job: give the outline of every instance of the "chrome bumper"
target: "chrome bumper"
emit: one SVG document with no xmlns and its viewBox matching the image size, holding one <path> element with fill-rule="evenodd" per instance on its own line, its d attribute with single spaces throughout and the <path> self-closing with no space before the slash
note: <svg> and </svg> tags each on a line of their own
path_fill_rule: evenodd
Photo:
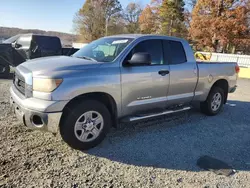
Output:
<svg viewBox="0 0 250 188">
<path fill-rule="evenodd" d="M 52 132 L 53 133 L 57 133 L 60 121 L 62 115 L 62 111 L 67 102 L 68 101 L 48 101 L 31 98 L 26 99 L 12 86 L 10 89 L 11 96 L 10 97 L 10 103 L 19 121 L 23 122 L 23 124 L 29 128 L 34 129 Z"/>
</svg>

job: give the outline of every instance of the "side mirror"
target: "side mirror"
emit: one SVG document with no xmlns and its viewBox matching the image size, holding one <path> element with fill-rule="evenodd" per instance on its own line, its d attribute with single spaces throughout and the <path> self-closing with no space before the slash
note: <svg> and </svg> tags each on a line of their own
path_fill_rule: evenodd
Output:
<svg viewBox="0 0 250 188">
<path fill-rule="evenodd" d="M 150 65 L 151 63 L 151 57 L 149 53 L 146 53 L 141 52 L 133 54 L 132 58 L 130 59 L 132 60 L 128 60 L 128 63 L 132 65 Z"/>
<path fill-rule="evenodd" d="M 18 48 L 22 47 L 22 45 L 15 42 L 16 43 L 12 43 L 12 47 L 14 48 Z"/>
</svg>

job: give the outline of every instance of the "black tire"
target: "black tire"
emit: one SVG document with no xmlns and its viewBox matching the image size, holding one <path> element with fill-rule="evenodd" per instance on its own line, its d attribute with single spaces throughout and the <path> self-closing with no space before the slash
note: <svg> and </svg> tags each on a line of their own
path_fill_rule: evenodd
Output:
<svg viewBox="0 0 250 188">
<path fill-rule="evenodd" d="M 64 141 L 71 147 L 75 149 L 82 150 L 87 150 L 96 146 L 102 142 L 109 130 L 111 123 L 111 118 L 110 113 L 106 106 L 100 102 L 93 100 L 85 100 L 77 103 L 75 103 L 69 106 L 64 113 L 63 116 L 62 120 L 60 124 L 60 133 Z M 81 115 L 89 111 L 95 111 L 99 113 L 102 117 L 104 122 L 103 127 L 98 137 L 93 140 L 94 141 L 86 142 L 80 141 L 75 134 L 74 129 L 75 131 L 75 124 Z"/>
<path fill-rule="evenodd" d="M 202 102 L 201 101 L 200 108 L 201 112 L 207 115 L 212 116 L 216 115 L 222 110 L 224 103 L 225 98 L 224 91 L 222 88 L 218 87 L 213 87 L 210 92 L 208 96 L 206 101 Z M 220 93 L 221 97 L 221 103 L 218 109 L 214 110 L 212 108 L 212 100 L 215 94 L 218 94 L 216 93 Z"/>
<path fill-rule="evenodd" d="M 1 62 L 0 63 L 0 77 L 7 77 L 9 75 L 10 71 L 10 66 L 8 64 Z"/>
</svg>

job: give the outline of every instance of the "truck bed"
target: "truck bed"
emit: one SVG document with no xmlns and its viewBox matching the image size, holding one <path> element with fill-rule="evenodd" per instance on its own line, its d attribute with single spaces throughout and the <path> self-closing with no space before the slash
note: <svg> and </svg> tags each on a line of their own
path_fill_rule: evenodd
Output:
<svg viewBox="0 0 250 188">
<path fill-rule="evenodd" d="M 197 61 L 197 64 L 235 64 L 235 65 L 238 63 L 234 62 L 222 62 L 208 61 Z"/>
<path fill-rule="evenodd" d="M 209 93 L 210 89 L 216 80 L 220 80 L 222 79 L 227 81 L 228 83 L 228 89 L 230 90 L 231 88 L 236 86 L 238 75 L 236 72 L 237 63 L 235 62 L 219 62 L 201 61 L 197 61 L 197 66 L 199 71 L 197 87 L 196 86 L 196 99 L 201 100 L 205 100 L 204 95 L 205 97 Z M 201 94 L 200 96 L 198 95 L 197 94 Z"/>
</svg>

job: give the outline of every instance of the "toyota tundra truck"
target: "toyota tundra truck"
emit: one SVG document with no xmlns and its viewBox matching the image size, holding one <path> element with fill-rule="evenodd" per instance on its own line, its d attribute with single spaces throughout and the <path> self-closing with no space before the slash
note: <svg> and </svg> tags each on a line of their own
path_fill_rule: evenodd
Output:
<svg viewBox="0 0 250 188">
<path fill-rule="evenodd" d="M 18 118 L 26 127 L 61 134 L 62 139 L 70 146 L 76 149 L 85 150 L 96 146 L 103 140 L 112 126 L 116 127 L 119 122 L 130 122 L 188 110 L 193 107 L 199 105 L 201 112 L 210 116 L 217 115 L 222 109 L 228 98 L 228 93 L 235 92 L 239 68 L 236 63 L 196 62 L 191 47 L 187 41 L 179 38 L 153 35 L 117 35 L 101 38 L 94 41 L 75 53 L 71 57 L 61 56 L 40 58 L 28 61 L 20 65 L 16 68 L 12 85 L 10 89 L 11 96 L 10 101 Z"/>
</svg>

